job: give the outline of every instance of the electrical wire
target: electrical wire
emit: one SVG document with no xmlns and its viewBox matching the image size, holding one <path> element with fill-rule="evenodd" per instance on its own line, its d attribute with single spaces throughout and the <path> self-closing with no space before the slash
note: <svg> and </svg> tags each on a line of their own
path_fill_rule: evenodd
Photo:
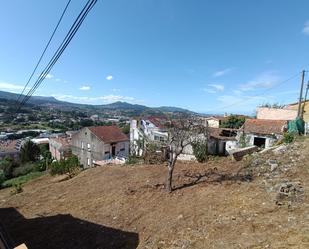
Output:
<svg viewBox="0 0 309 249">
<path fill-rule="evenodd" d="M 252 96 L 250 96 L 250 98 L 245 99 L 232 103 L 232 104 L 221 107 L 220 107 L 214 110 L 216 111 L 228 108 L 232 106 L 235 106 L 245 102 L 248 101 L 252 100 L 252 98 L 255 98 L 263 95 L 268 92 L 268 91 L 283 85 L 293 79 L 300 75 L 300 73 L 298 73 L 283 81 L 278 84 L 277 84 L 272 87 L 266 89 L 266 90 L 259 94 Z"/>
<path fill-rule="evenodd" d="M 36 65 L 27 82 L 19 96 L 17 100 L 17 102 L 19 101 L 22 95 L 26 89 L 31 80 L 35 73 L 37 69 L 49 46 L 60 24 L 66 12 L 71 1 L 72 0 L 69 0 L 66 5 L 61 15 L 59 20 L 58 20 L 57 24 L 54 29 L 51 36 L 40 57 Z"/>
<path fill-rule="evenodd" d="M 97 0 L 89 0 L 84 7 L 75 20 L 69 31 L 65 37 L 63 41 L 56 51 L 51 59 L 34 84 L 27 94 L 20 103 L 18 109 L 19 110 L 31 97 L 35 91 L 40 85 L 55 64 L 58 60 L 75 35 L 78 30 L 86 17 L 90 11 L 94 6 L 96 4 Z"/>
</svg>

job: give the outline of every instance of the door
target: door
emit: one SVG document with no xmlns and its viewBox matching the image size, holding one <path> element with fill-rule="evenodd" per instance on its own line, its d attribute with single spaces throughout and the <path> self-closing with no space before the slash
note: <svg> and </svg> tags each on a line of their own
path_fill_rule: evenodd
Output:
<svg viewBox="0 0 309 249">
<path fill-rule="evenodd" d="M 114 145 L 112 145 L 112 156 L 114 157 L 116 154 L 116 146 Z"/>
</svg>

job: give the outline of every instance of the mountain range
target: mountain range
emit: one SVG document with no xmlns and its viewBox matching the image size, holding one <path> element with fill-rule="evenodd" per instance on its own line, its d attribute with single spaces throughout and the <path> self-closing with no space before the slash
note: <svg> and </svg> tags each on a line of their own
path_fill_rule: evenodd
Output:
<svg viewBox="0 0 309 249">
<path fill-rule="evenodd" d="M 143 105 L 127 103 L 128 102 L 120 102 L 120 101 L 108 104 L 99 105 L 81 104 L 57 100 L 57 99 L 53 97 L 37 96 L 32 96 L 27 103 L 26 107 L 34 106 L 38 106 L 43 108 L 46 107 L 55 109 L 68 110 L 72 110 L 76 109 L 81 110 L 102 111 L 106 110 L 110 111 L 113 110 L 121 112 L 139 114 L 144 113 L 152 113 L 156 114 L 163 113 L 191 113 L 191 114 L 195 113 L 189 110 L 177 107 L 166 106 L 156 107 L 148 107 Z M 4 91 L 0 91 L 0 100 L 3 106 L 3 102 L 7 103 L 7 105 L 12 105 L 17 103 L 13 103 L 18 100 L 19 94 Z M 24 97 L 24 95 L 21 96 Z"/>
</svg>

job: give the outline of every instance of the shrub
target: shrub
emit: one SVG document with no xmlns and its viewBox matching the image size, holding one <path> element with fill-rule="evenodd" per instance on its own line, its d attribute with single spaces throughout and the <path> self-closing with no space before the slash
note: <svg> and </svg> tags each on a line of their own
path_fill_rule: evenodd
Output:
<svg viewBox="0 0 309 249">
<path fill-rule="evenodd" d="M 79 169 L 80 169 L 80 165 L 77 157 L 73 155 L 66 159 L 61 159 L 63 160 L 53 162 L 50 167 L 50 174 L 53 175 L 67 174 L 71 177 L 75 174 L 76 174 Z"/>
<path fill-rule="evenodd" d="M 284 132 L 283 142 L 286 143 L 292 143 L 293 142 L 295 137 L 294 136 L 293 134 L 286 132 L 285 134 Z"/>
<path fill-rule="evenodd" d="M 133 165 L 131 164 L 136 164 L 140 161 L 139 160 L 136 156 L 129 155 L 128 159 L 126 160 L 126 164 Z"/>
<path fill-rule="evenodd" d="M 204 141 L 197 141 L 193 142 L 192 146 L 194 155 L 196 158 L 198 162 L 203 162 L 207 161 L 208 157 L 208 145 L 207 140 L 202 140 Z"/>
<path fill-rule="evenodd" d="M 12 177 L 16 177 L 20 176 L 25 175 L 33 171 L 35 171 L 35 165 L 32 163 L 27 163 L 23 165 L 18 167 L 14 168 L 12 173 Z"/>
<path fill-rule="evenodd" d="M 44 174 L 41 172 L 32 172 L 26 175 L 21 176 L 7 180 L 6 180 L 2 183 L 2 187 L 7 188 L 5 187 L 10 187 L 20 183 L 21 184 L 25 183 L 29 181 L 38 177 L 42 176 Z"/>
<path fill-rule="evenodd" d="M 18 167 L 18 163 L 13 160 L 12 158 L 6 157 L 5 159 L 0 161 L 0 169 L 3 170 L 4 175 L 6 179 L 9 179 L 13 177 L 13 172 L 14 168 Z"/>
<path fill-rule="evenodd" d="M 11 192 L 12 195 L 17 194 L 23 192 L 22 184 L 21 183 L 17 183 L 13 185 L 13 190 Z"/>
</svg>

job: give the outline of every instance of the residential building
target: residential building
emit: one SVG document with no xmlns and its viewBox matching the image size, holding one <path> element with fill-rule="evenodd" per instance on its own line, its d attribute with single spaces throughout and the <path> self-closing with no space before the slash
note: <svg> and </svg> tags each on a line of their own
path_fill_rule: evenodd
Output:
<svg viewBox="0 0 309 249">
<path fill-rule="evenodd" d="M 80 162 L 85 168 L 97 165 L 103 164 L 102 161 L 117 157 L 126 158 L 129 154 L 129 139 L 118 127 L 114 126 L 99 126 L 95 127 L 87 127 L 83 128 L 77 133 L 73 135 L 71 141 L 72 149 L 72 153 L 78 157 Z"/>
<path fill-rule="evenodd" d="M 283 137 L 283 133 L 287 130 L 288 121 L 284 120 L 277 120 L 255 119 L 247 119 L 239 132 L 237 138 L 239 142 L 243 141 L 247 146 L 251 146 L 255 145 L 259 147 L 266 148 L 273 146 L 274 143 Z"/>
<path fill-rule="evenodd" d="M 168 136 L 165 126 L 168 121 L 165 117 L 159 117 L 152 116 L 148 117 L 144 117 L 139 119 L 132 119 L 130 122 L 130 135 L 131 149 L 131 153 L 140 156 L 143 154 L 144 147 L 147 143 L 154 142 L 154 143 L 158 142 L 158 143 L 166 141 Z"/>
<path fill-rule="evenodd" d="M 59 137 L 57 138 L 50 138 L 49 143 L 49 150 L 52 156 L 52 158 L 58 161 L 62 159 L 65 159 L 71 155 L 72 153 L 70 141 L 70 137 Z"/>
<path fill-rule="evenodd" d="M 165 127 L 167 120 L 163 118 L 154 117 L 150 117 L 139 120 L 131 120 L 130 130 L 131 152 L 136 155 L 141 156 L 143 152 L 145 144 L 152 142 L 158 142 L 158 143 L 166 141 L 168 135 L 167 131 Z M 237 130 L 233 129 L 221 128 L 217 128 L 209 127 L 208 152 L 211 155 L 227 155 L 229 150 L 234 149 L 237 145 L 236 134 L 237 136 Z M 189 145 L 184 148 L 183 153 L 179 156 L 178 160 L 194 160 L 195 158 L 192 147 L 193 146 Z"/>
<path fill-rule="evenodd" d="M 226 120 L 226 117 L 222 116 L 213 116 L 205 118 L 205 120 L 207 123 L 208 127 L 217 128 L 219 128 L 223 122 L 224 121 Z"/>
</svg>

